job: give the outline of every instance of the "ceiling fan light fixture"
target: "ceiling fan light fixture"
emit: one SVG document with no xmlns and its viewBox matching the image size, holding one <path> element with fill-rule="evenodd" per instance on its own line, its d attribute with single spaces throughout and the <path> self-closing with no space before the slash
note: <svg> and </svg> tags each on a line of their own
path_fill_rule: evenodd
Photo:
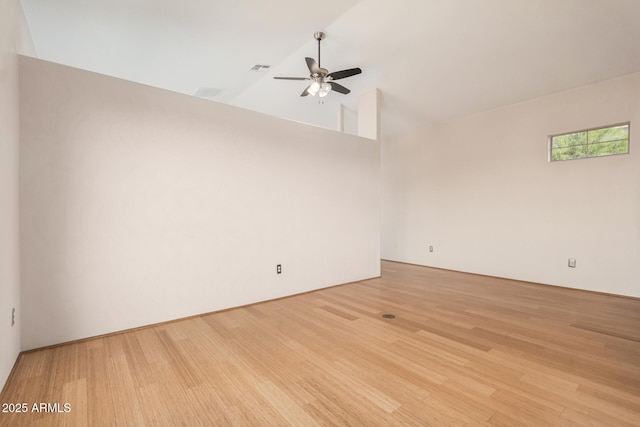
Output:
<svg viewBox="0 0 640 427">
<path fill-rule="evenodd" d="M 325 82 L 320 85 L 319 94 L 319 96 L 322 97 L 326 96 L 331 90 L 332 88 L 330 84 Z"/>
<path fill-rule="evenodd" d="M 308 90 L 307 90 L 310 95 L 314 96 L 321 90 L 321 86 L 319 82 L 315 81 L 309 86 Z"/>
</svg>

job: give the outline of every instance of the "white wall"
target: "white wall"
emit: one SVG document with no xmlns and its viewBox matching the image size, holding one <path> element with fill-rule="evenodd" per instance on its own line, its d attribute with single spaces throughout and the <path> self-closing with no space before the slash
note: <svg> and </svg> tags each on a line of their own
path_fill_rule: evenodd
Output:
<svg viewBox="0 0 640 427">
<path fill-rule="evenodd" d="M 23 328 L 22 347 L 27 349 L 265 300 L 379 275 L 379 145 L 373 141 L 273 117 L 25 57 L 21 58 L 21 149 L 20 164 Z M 276 276 L 276 264 L 282 264 L 283 273 Z"/>
<path fill-rule="evenodd" d="M 18 143 L 19 139 L 18 106 L 17 47 L 18 43 L 18 1 L 0 2 L 0 349 L 0 384 L 4 385 L 19 352 L 19 323 L 11 328 L 11 311 L 13 307 L 19 308 L 18 209 Z"/>
<path fill-rule="evenodd" d="M 382 180 L 383 184 L 382 243 L 382 258 L 456 270 L 625 295 L 640 297 L 640 119 L 640 73 L 629 76 L 424 128 L 400 138 L 382 141 Z M 547 135 L 615 123 L 631 120 L 631 155 L 548 163 L 547 158 Z M 569 269 L 566 261 L 571 257 L 577 259 L 577 268 Z M 429 254 L 428 245 L 434 245 L 434 252 Z"/>
<path fill-rule="evenodd" d="M 9 0 L 0 2 L 0 390 L 4 384 L 15 362 L 20 350 L 20 307 L 18 215 L 18 161 L 19 139 L 18 51 L 33 53 L 33 46 L 20 5 L 19 0 Z M 16 308 L 15 325 L 11 326 L 12 308 Z"/>
<path fill-rule="evenodd" d="M 379 137 L 379 129 L 380 115 L 379 111 L 380 97 L 379 89 L 375 88 L 363 93 L 360 97 L 358 107 L 358 135 L 364 137 L 377 140 Z"/>
</svg>

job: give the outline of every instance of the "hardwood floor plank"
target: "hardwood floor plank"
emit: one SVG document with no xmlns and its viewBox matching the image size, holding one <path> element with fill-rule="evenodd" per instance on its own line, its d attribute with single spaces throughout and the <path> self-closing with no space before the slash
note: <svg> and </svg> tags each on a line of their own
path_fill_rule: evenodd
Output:
<svg viewBox="0 0 640 427">
<path fill-rule="evenodd" d="M 437 426 L 447 425 L 600 426 L 638 426 L 640 417 L 640 300 L 382 261 L 382 277 L 294 296 L 22 354 L 0 398 L 1 403 L 71 404 L 71 412 L 0 413 L 0 426 L 129 426 L 181 425 L 198 426 L 298 425 Z M 396 315 L 394 319 L 382 319 L 384 312 Z"/>
<path fill-rule="evenodd" d="M 579 328 L 598 333 L 608 335 L 614 337 L 636 342 L 640 342 L 640 334 L 638 334 L 638 331 L 628 331 L 624 332 L 619 330 L 614 330 L 611 328 L 604 328 L 600 325 L 596 325 L 584 322 L 585 323 L 573 323 L 569 325 L 572 327 Z"/>
</svg>

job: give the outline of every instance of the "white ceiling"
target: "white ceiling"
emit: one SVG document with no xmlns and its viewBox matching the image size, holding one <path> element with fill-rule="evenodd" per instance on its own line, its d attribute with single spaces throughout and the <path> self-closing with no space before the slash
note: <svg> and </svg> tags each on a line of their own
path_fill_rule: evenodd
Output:
<svg viewBox="0 0 640 427">
<path fill-rule="evenodd" d="M 191 95 L 201 88 L 221 89 L 215 100 L 283 117 L 333 127 L 339 102 L 349 110 L 356 110 L 358 95 L 369 88 L 379 87 L 382 97 L 382 125 L 386 136 L 424 123 L 441 121 L 640 71 L 640 0 L 627 0 L 324 0 L 319 4 L 298 0 L 21 0 L 39 58 L 45 59 Z M 318 56 L 312 33 L 320 28 L 328 34 L 322 45 L 322 65 L 331 71 L 359 66 L 364 74 L 340 81 L 353 91 L 349 96 L 332 93 L 320 105 L 317 98 L 299 96 L 306 82 L 272 80 L 272 76 L 308 76 L 304 56 Z M 254 64 L 272 65 L 268 71 L 249 72 Z"/>
</svg>

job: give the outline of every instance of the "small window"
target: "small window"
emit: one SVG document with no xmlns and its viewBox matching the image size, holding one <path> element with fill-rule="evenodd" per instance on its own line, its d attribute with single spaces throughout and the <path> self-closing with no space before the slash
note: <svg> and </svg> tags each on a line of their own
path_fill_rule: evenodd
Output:
<svg viewBox="0 0 640 427">
<path fill-rule="evenodd" d="M 556 161 L 605 156 L 629 153 L 629 143 L 630 123 L 625 123 L 604 127 L 594 128 L 581 131 L 550 136 L 549 140 L 550 144 L 550 161 Z"/>
</svg>

